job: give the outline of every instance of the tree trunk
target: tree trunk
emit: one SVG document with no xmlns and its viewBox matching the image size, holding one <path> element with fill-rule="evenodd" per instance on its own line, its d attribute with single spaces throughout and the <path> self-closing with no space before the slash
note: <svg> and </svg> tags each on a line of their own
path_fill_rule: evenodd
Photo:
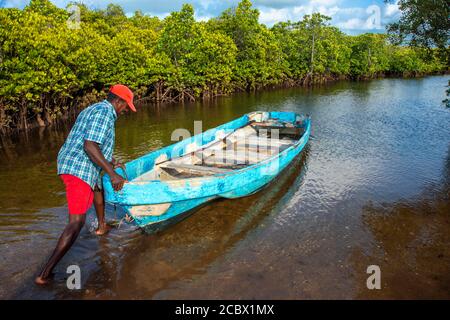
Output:
<svg viewBox="0 0 450 320">
<path fill-rule="evenodd" d="M 313 33 L 312 39 L 312 43 L 311 60 L 310 73 L 313 74 L 314 70 L 314 62 L 315 40 L 315 34 Z"/>
<path fill-rule="evenodd" d="M 39 127 L 45 127 L 46 125 L 44 121 L 42 119 L 41 114 L 37 114 L 36 116 L 36 120 L 38 124 Z"/>
</svg>

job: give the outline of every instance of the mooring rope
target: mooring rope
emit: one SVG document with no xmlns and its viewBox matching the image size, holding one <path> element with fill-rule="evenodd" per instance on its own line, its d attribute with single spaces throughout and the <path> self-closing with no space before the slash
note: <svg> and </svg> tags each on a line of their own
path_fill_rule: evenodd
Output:
<svg viewBox="0 0 450 320">
<path fill-rule="evenodd" d="M 124 220 L 129 223 L 133 222 L 134 220 L 134 218 L 133 217 L 128 215 L 127 213 L 124 218 L 123 216 L 122 220 L 121 218 L 117 227 L 117 229 L 119 229 L 121 225 Z"/>
</svg>

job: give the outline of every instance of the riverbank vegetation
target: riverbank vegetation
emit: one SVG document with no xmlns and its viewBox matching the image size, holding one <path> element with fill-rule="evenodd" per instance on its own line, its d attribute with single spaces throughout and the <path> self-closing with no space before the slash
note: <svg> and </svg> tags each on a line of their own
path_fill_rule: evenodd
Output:
<svg viewBox="0 0 450 320">
<path fill-rule="evenodd" d="M 312 85 L 338 79 L 367 79 L 390 75 L 411 77 L 446 71 L 448 67 L 446 55 L 441 50 L 391 44 L 386 34 L 366 34 L 351 36 L 330 25 L 330 18 L 318 13 L 307 15 L 299 22 L 280 22 L 270 28 L 258 22 L 259 13 L 248 0 L 243 0 L 235 7 L 208 21 L 195 21 L 193 6 L 185 4 L 179 12 L 173 12 L 163 20 L 136 12 L 128 18 L 121 7 L 111 4 L 104 10 L 91 10 L 82 4 L 60 9 L 47 0 L 33 0 L 23 10 L 0 8 L 0 133 L 52 124 L 77 113 L 80 109 L 104 96 L 110 85 L 120 82 L 129 86 L 137 93 L 137 99 L 152 101 L 181 101 L 215 97 L 239 90 L 251 91 L 270 86 Z"/>
</svg>

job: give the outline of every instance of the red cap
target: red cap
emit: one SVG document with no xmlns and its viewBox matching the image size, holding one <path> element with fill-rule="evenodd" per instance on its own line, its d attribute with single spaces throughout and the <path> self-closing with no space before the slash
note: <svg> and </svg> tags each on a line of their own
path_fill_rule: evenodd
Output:
<svg viewBox="0 0 450 320">
<path fill-rule="evenodd" d="M 126 101 L 130 109 L 134 112 L 136 112 L 136 109 L 133 103 L 133 100 L 134 96 L 132 91 L 127 87 L 123 85 L 119 84 L 115 85 L 114 85 L 110 88 L 110 92 L 121 98 Z"/>
</svg>

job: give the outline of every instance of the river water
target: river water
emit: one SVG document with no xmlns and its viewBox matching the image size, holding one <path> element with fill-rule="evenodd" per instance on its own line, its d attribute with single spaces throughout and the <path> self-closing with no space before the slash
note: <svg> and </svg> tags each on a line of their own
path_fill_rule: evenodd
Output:
<svg viewBox="0 0 450 320">
<path fill-rule="evenodd" d="M 171 132 L 177 128 L 194 129 L 194 120 L 203 120 L 203 128 L 208 129 L 255 110 L 289 110 L 312 115 L 313 126 L 311 140 L 301 156 L 264 190 L 250 197 L 232 200 L 218 200 L 199 209 L 187 219 L 156 235 L 146 235 L 131 225 L 123 224 L 107 236 L 99 238 L 92 233 L 96 222 L 93 208 L 88 215 L 88 222 L 74 246 L 57 267 L 54 284 L 38 289 L 32 281 L 50 254 L 67 220 L 64 186 L 56 175 L 56 155 L 70 128 L 47 128 L 0 141 L 0 298 L 166 299 L 226 298 L 233 299 L 273 299 L 450 298 L 450 110 L 442 106 L 448 75 L 413 80 L 389 79 L 358 83 L 342 82 L 314 89 L 294 88 L 222 97 L 213 102 L 142 107 L 137 114 L 128 114 L 119 118 L 116 124 L 116 158 L 125 162 L 171 143 Z M 74 264 L 81 267 L 82 289 L 72 291 L 66 288 L 67 267 Z M 381 290 L 369 290 L 366 285 L 368 265 L 378 265 L 381 271 Z M 109 206 L 107 213 L 110 220 L 115 220 L 114 211 Z"/>
</svg>

